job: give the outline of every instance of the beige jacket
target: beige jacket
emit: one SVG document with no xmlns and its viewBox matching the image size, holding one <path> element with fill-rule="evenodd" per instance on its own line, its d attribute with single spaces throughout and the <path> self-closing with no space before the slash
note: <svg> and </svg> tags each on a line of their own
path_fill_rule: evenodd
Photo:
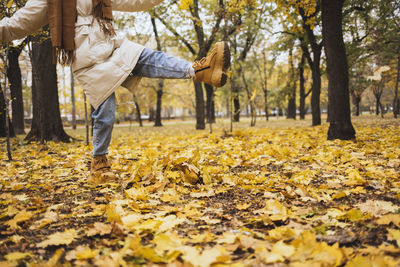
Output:
<svg viewBox="0 0 400 267">
<path fill-rule="evenodd" d="M 79 84 L 83 87 L 91 105 L 96 109 L 121 85 L 131 90 L 137 86 L 141 78 L 128 76 L 135 66 L 144 47 L 128 40 L 125 36 L 119 33 L 114 37 L 106 37 L 100 29 L 99 25 L 92 15 L 92 0 L 77 0 L 77 13 L 78 15 L 75 30 L 76 58 L 72 65 L 72 69 Z M 0 21 L 0 43 L 3 43 L 22 38 L 37 31 L 48 23 L 47 16 L 47 0 L 28 0 L 25 6 L 19 10 L 10 18 L 5 18 Z M 112 0 L 112 7 L 114 11 L 144 11 L 160 3 L 163 0 Z"/>
</svg>

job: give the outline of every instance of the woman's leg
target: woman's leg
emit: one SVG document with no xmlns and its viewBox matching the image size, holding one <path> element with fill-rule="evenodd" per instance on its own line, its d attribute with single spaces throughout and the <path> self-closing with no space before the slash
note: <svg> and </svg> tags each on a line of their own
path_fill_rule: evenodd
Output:
<svg viewBox="0 0 400 267">
<path fill-rule="evenodd" d="M 195 75 L 194 70 L 191 63 L 185 60 L 170 56 L 166 55 L 164 52 L 151 50 L 152 49 L 145 48 L 142 53 L 135 67 L 132 72 L 131 76 L 137 76 L 151 78 L 161 78 L 180 79 L 184 79 L 193 78 Z"/>
<path fill-rule="evenodd" d="M 92 113 L 92 117 L 94 121 L 93 132 L 93 157 L 104 155 L 108 154 L 108 149 L 111 139 L 114 121 L 115 120 L 116 102 L 115 94 L 114 93 L 109 97 Z"/>
</svg>

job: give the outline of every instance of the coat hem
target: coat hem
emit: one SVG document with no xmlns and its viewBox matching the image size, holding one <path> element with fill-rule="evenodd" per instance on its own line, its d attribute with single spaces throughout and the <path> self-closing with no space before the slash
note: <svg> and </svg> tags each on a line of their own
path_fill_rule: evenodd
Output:
<svg viewBox="0 0 400 267">
<path fill-rule="evenodd" d="M 134 61 L 136 63 L 132 64 L 132 65 L 128 72 L 125 73 L 112 88 L 108 91 L 94 104 L 92 104 L 95 110 L 110 96 L 115 92 L 117 88 L 121 86 L 131 73 L 135 67 L 138 60 L 144 48 L 144 46 L 139 53 L 137 57 Z M 130 90 L 132 90 L 132 88 L 127 88 Z"/>
</svg>

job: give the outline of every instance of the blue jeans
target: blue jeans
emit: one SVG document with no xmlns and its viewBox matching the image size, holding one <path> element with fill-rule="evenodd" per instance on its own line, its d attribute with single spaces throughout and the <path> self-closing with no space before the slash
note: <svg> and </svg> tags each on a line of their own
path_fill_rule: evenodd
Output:
<svg viewBox="0 0 400 267">
<path fill-rule="evenodd" d="M 194 73 L 192 66 L 188 61 L 169 56 L 160 51 L 154 51 L 145 47 L 135 67 L 130 75 L 151 78 L 187 79 L 193 77 Z M 93 131 L 93 156 L 98 156 L 107 154 L 109 145 L 110 144 L 112 131 L 115 118 L 116 104 L 115 94 L 114 93 L 104 101 L 92 114 L 92 118 L 94 122 Z"/>
</svg>

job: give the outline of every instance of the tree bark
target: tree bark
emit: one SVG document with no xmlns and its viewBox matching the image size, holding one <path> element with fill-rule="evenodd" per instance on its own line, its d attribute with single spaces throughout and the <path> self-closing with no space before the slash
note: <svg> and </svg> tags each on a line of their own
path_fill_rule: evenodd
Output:
<svg viewBox="0 0 400 267">
<path fill-rule="evenodd" d="M 156 110 L 154 127 L 161 127 L 162 125 L 161 119 L 162 99 L 164 83 L 164 79 L 160 79 L 158 82 L 158 88 L 156 92 L 157 94 Z M 156 41 L 158 51 L 162 51 L 162 47 L 160 38 L 159 37 L 156 22 L 154 17 L 151 17 L 151 21 Z"/>
<path fill-rule="evenodd" d="M 140 127 L 143 127 L 143 120 L 142 122 L 140 107 L 137 101 L 136 102 L 136 98 L 134 101 L 137 115 L 137 117 L 139 124 Z"/>
<path fill-rule="evenodd" d="M 398 58 L 397 71 L 396 82 L 395 91 L 395 95 L 393 103 L 393 110 L 394 118 L 398 118 L 397 117 L 399 113 L 399 108 L 398 104 L 399 100 L 398 95 L 399 82 L 400 78 L 400 42 L 399 45 Z"/>
<path fill-rule="evenodd" d="M 153 106 L 152 105 L 149 109 L 149 117 L 148 121 L 151 122 L 155 121 L 155 111 Z"/>
<path fill-rule="evenodd" d="M 321 125 L 321 116 L 320 105 L 321 83 L 321 79 L 320 68 L 319 64 L 321 55 L 321 50 L 313 51 L 314 57 L 312 69 L 312 80 L 313 80 L 311 96 L 312 121 L 312 126 Z"/>
<path fill-rule="evenodd" d="M 381 118 L 384 118 L 384 115 L 385 111 L 383 106 L 380 100 L 379 103 L 381 114 Z"/>
<path fill-rule="evenodd" d="M 215 110 L 214 93 L 214 89 L 211 85 L 205 84 L 206 94 L 206 98 L 207 96 L 206 103 L 206 118 L 208 123 L 215 123 Z"/>
<path fill-rule="evenodd" d="M 241 112 L 240 105 L 239 92 L 239 88 L 236 83 L 234 78 L 230 79 L 232 97 L 233 101 L 233 122 L 239 122 L 240 120 L 240 110 Z"/>
<path fill-rule="evenodd" d="M 303 120 L 305 119 L 305 101 L 306 95 L 305 90 L 305 86 L 304 69 L 305 57 L 304 53 L 303 53 L 301 61 L 299 64 L 299 77 L 300 95 L 300 101 L 299 105 L 300 115 L 300 119 Z"/>
<path fill-rule="evenodd" d="M 328 84 L 328 109 L 330 126 L 328 132 L 328 140 L 337 139 L 346 140 L 355 139 L 355 132 L 351 120 L 348 68 L 345 46 L 343 41 L 342 22 L 342 11 L 344 0 L 322 0 L 322 32 L 327 62 Z"/>
<path fill-rule="evenodd" d="M 194 85 L 195 89 L 196 107 L 196 129 L 205 129 L 205 121 L 204 102 L 204 98 L 203 87 L 202 83 L 199 83 L 195 82 Z"/>
<path fill-rule="evenodd" d="M 21 72 L 18 58 L 21 53 L 21 49 L 17 47 L 9 47 L 8 61 L 9 65 L 7 69 L 7 74 L 9 81 L 11 94 L 12 112 L 12 121 L 14 129 L 16 134 L 25 134 L 24 127 L 24 115 L 23 100 L 22 87 Z"/>
<path fill-rule="evenodd" d="M 287 119 L 296 119 L 296 85 L 295 72 L 293 62 L 293 50 L 292 52 L 293 47 L 292 46 L 289 50 L 289 58 L 290 72 L 290 76 L 291 76 L 288 82 L 289 89 L 288 96 L 288 108 Z"/>
<path fill-rule="evenodd" d="M 138 123 L 139 121 L 139 126 L 142 127 L 143 127 L 143 122 L 141 116 L 141 112 L 139 104 L 137 100 L 137 98 L 135 94 L 133 94 L 133 99 L 135 106 L 137 118 Z"/>
<path fill-rule="evenodd" d="M 355 115 L 358 116 L 360 115 L 360 107 L 361 97 L 355 97 L 355 101 L 354 99 L 355 103 L 356 109 Z"/>
<path fill-rule="evenodd" d="M 380 104 L 380 98 L 378 97 L 376 97 L 376 104 L 375 102 L 376 106 L 376 110 L 375 110 L 377 117 L 379 114 L 381 105 Z M 382 110 L 381 111 L 382 113 Z"/>
<path fill-rule="evenodd" d="M 268 92 L 267 90 L 263 90 L 264 94 L 264 109 L 266 120 L 267 121 L 269 121 L 268 106 Z"/>
<path fill-rule="evenodd" d="M 29 141 L 39 141 L 43 143 L 45 141 L 66 142 L 70 142 L 70 136 L 65 133 L 61 119 L 59 107 L 57 80 L 56 66 L 52 62 L 52 48 L 50 39 L 47 36 L 43 41 L 43 36 L 38 35 L 33 38 L 32 53 L 32 92 L 33 114 L 31 129 L 25 139 Z"/>
<path fill-rule="evenodd" d="M 4 94 L 4 90 L 2 90 L 2 87 L 0 83 L 0 137 L 5 137 L 7 136 L 6 117 L 6 104 Z M 11 122 L 10 118 L 8 118 L 9 133 L 9 137 L 15 137 L 15 134 L 13 126 Z"/>
<path fill-rule="evenodd" d="M 71 111 L 72 119 L 72 127 L 75 131 L 76 127 L 76 116 L 75 99 L 75 89 L 74 76 L 72 70 L 72 68 L 70 68 L 70 72 L 71 86 L 71 101 L 72 113 Z"/>
<path fill-rule="evenodd" d="M 251 99 L 252 97 L 247 81 L 245 76 L 244 72 L 241 72 L 241 75 L 242 79 L 245 89 L 249 103 L 250 107 L 250 111 L 251 121 L 250 125 L 251 127 L 255 126 L 256 122 L 256 118 L 257 116 L 255 108 L 254 99 Z M 246 109 L 248 110 L 248 105 L 246 105 Z"/>
<path fill-rule="evenodd" d="M 158 84 L 157 95 L 156 107 L 155 122 L 154 126 L 156 127 L 160 127 L 163 126 L 161 120 L 161 119 L 162 99 L 164 83 L 164 80 L 160 79 Z"/>
<path fill-rule="evenodd" d="M 313 31 L 310 26 L 306 23 L 308 18 L 305 14 L 305 11 L 301 8 L 299 10 L 303 20 L 303 27 L 305 28 L 312 51 L 313 55 L 313 59 L 312 60 L 308 49 L 304 42 L 303 38 L 300 38 L 301 43 L 301 47 L 306 56 L 308 62 L 311 69 L 312 75 L 312 83 L 311 94 L 312 92 L 311 100 L 312 122 L 313 127 L 321 124 L 320 97 L 321 91 L 321 76 L 320 69 L 321 51 L 323 46 L 317 42 L 316 37 Z"/>
</svg>

